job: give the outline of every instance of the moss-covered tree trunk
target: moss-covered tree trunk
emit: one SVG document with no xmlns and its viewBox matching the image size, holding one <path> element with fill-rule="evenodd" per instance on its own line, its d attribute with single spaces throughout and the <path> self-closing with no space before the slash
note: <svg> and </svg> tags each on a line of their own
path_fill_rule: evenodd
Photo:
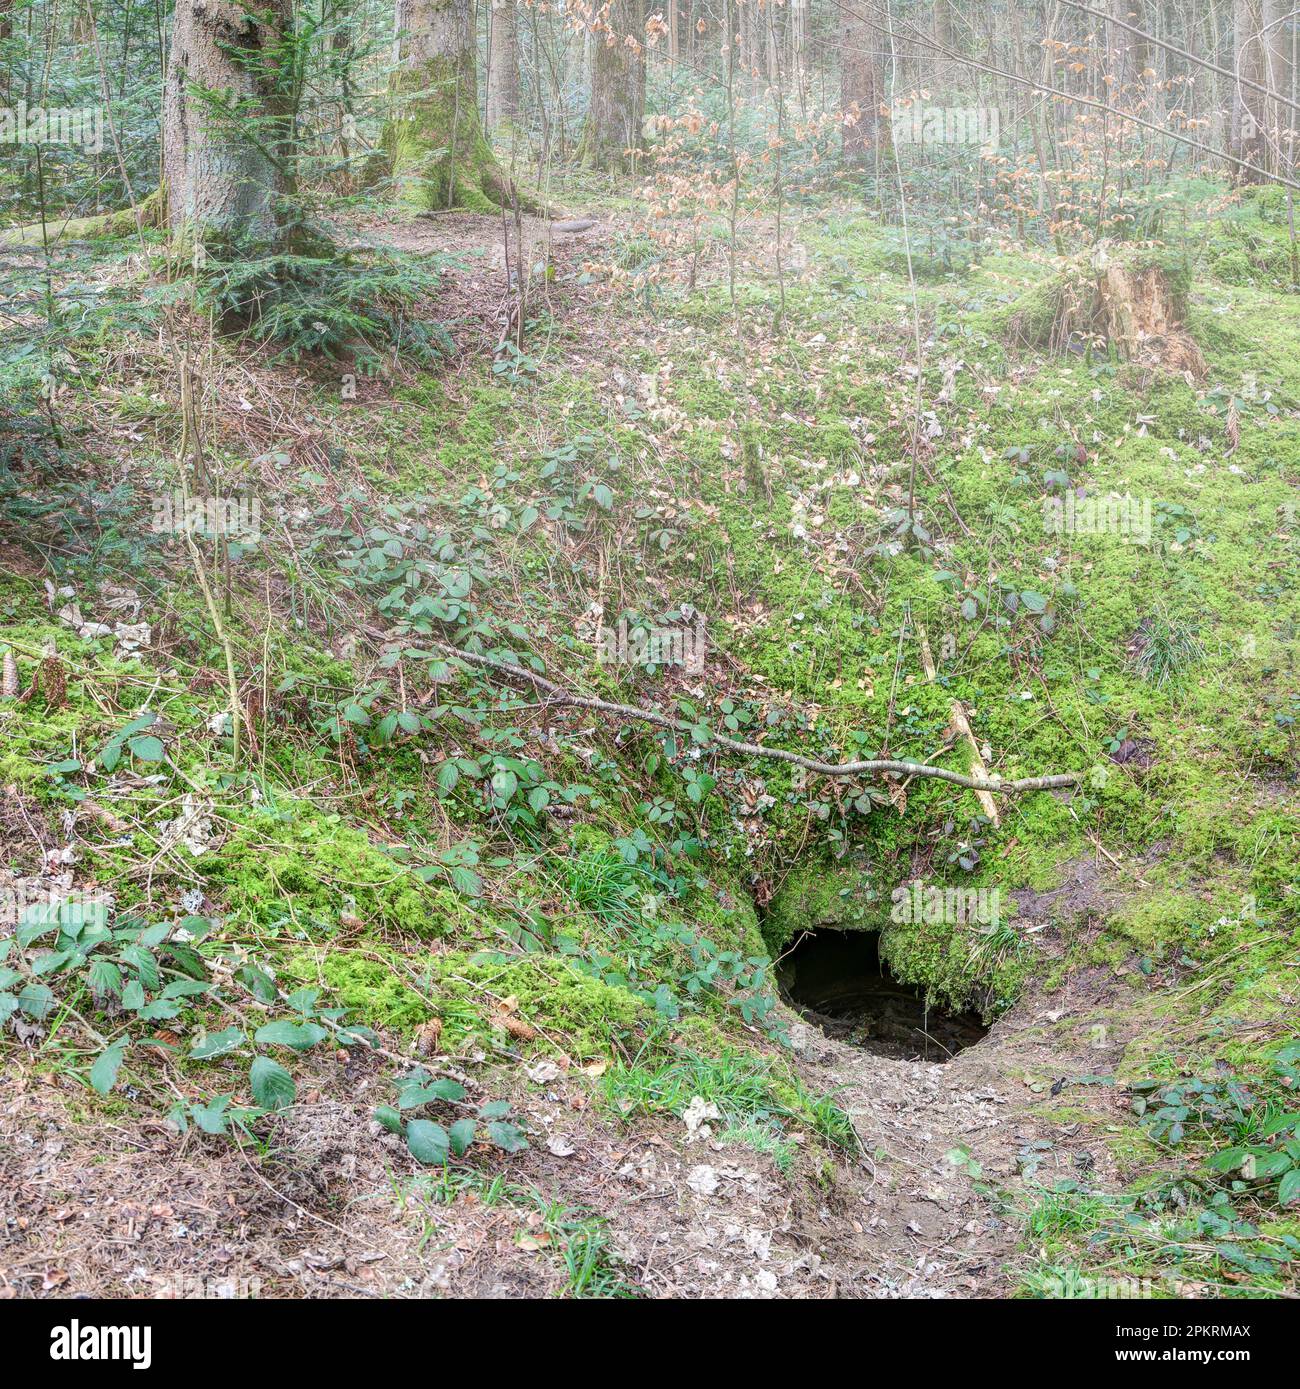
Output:
<svg viewBox="0 0 1300 1389">
<path fill-rule="evenodd" d="M 276 199 L 286 191 L 288 151 L 279 148 L 287 133 L 276 124 L 283 115 L 285 73 L 280 69 L 290 58 L 294 0 L 264 0 L 255 10 L 229 0 L 177 0 L 170 58 L 164 93 L 164 172 L 169 224 L 175 231 L 190 230 L 207 240 L 240 232 L 270 238 L 276 233 Z M 195 88 L 220 97 L 205 99 Z"/>
<path fill-rule="evenodd" d="M 590 103 L 579 147 L 579 158 L 586 167 L 608 172 L 628 172 L 641 145 L 645 108 L 644 15 L 643 0 L 608 0 L 596 17 L 592 60 Z"/>
<path fill-rule="evenodd" d="M 519 126 L 520 94 L 516 7 L 515 0 L 491 0 L 491 17 L 486 124 L 490 132 Z"/>
<path fill-rule="evenodd" d="M 399 195 L 407 204 L 426 211 L 460 208 L 480 212 L 494 212 L 511 200 L 511 186 L 499 167 L 481 126 L 477 95 L 475 53 L 470 0 L 398 0 L 398 65 L 390 81 L 391 113 L 383 140 Z"/>
</svg>

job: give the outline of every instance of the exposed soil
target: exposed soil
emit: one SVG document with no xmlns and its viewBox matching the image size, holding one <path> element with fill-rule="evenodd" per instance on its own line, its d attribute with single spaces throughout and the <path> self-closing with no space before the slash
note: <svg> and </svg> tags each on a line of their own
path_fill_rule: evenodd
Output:
<svg viewBox="0 0 1300 1389">
<path fill-rule="evenodd" d="M 532 1130 L 532 1148 L 501 1167 L 515 1198 L 493 1202 L 471 1189 L 444 1203 L 427 1173 L 368 1116 L 386 1096 L 383 1065 L 344 1077 L 341 1064 L 320 1061 L 319 1087 L 280 1119 L 269 1154 L 130 1114 L 117 1123 L 80 1117 L 80 1086 L 11 1066 L 0 1081 L 0 1296 L 548 1296 L 565 1287 L 563 1250 L 541 1230 L 540 1198 L 603 1218 L 612 1264 L 626 1284 L 650 1297 L 949 1297 L 1008 1291 L 1017 1250 L 1017 1229 L 976 1188 L 976 1181 L 1014 1189 L 1029 1159 L 1040 1181 L 1085 1171 L 1102 1187 L 1116 1180 L 1106 1145 L 1034 1112 L 1078 1075 L 1106 1074 L 1127 1043 L 1113 977 L 1075 977 L 1056 996 L 1022 1003 L 983 1040 L 943 1066 L 875 1054 L 794 1020 L 791 1027 L 800 1069 L 812 1090 L 834 1090 L 855 1121 L 863 1152 L 828 1169 L 801 1158 L 788 1176 L 767 1156 L 666 1117 L 623 1122 L 593 1103 L 590 1077 L 545 1065 L 520 1068 L 516 1104 Z"/>
</svg>

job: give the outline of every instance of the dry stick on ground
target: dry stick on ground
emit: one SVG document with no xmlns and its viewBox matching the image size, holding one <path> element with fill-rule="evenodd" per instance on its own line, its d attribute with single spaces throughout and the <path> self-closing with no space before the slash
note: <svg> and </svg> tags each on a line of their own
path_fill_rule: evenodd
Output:
<svg viewBox="0 0 1300 1389">
<path fill-rule="evenodd" d="M 987 778 L 987 773 L 978 745 L 972 732 L 963 702 L 954 697 L 951 706 L 951 722 L 956 731 L 965 739 L 970 751 L 973 769 L 980 778 Z M 937 677 L 937 670 L 924 626 L 918 624 L 916 629 L 921 652 L 923 668 L 928 682 L 933 683 Z M 997 828 L 1000 824 L 999 810 L 988 791 L 976 791 L 984 813 Z"/>
<path fill-rule="evenodd" d="M 183 532 L 194 572 L 201 588 L 206 605 L 225 658 L 232 725 L 232 756 L 236 763 L 240 760 L 243 711 L 240 701 L 233 649 L 208 580 L 202 558 L 187 523 Z M 181 355 L 180 378 L 182 401 L 182 435 L 177 461 L 183 499 L 187 515 L 189 508 L 189 490 L 185 466 L 187 447 L 192 447 L 197 480 L 207 482 L 207 468 L 197 416 L 194 411 L 192 372 L 187 350 Z"/>
<path fill-rule="evenodd" d="M 935 778 L 972 790 L 1003 794 L 1075 786 L 1081 779 L 1081 774 L 1069 773 L 1005 781 L 993 774 L 984 780 L 927 764 L 898 760 L 869 760 L 841 763 L 829 763 L 781 749 L 774 749 L 728 737 L 710 730 L 710 740 L 719 746 L 738 753 L 787 762 L 819 774 L 837 777 L 884 773 Z M 575 695 L 544 677 L 513 664 L 456 648 L 440 641 L 436 645 L 459 660 L 527 682 L 551 696 L 550 703 L 589 709 L 659 726 L 678 732 L 692 734 L 693 726 L 686 721 L 640 707 L 619 704 L 595 698 Z"/>
</svg>

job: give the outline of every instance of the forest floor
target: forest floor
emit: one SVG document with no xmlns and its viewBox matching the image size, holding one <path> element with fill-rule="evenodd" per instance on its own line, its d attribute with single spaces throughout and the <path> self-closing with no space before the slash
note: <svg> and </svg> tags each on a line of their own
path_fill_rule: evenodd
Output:
<svg viewBox="0 0 1300 1389">
<path fill-rule="evenodd" d="M 173 350 L 161 334 L 122 330 L 55 400 L 66 450 L 15 424 L 1 475 L 0 610 L 27 700 L 0 703 L 1 885 L 15 902 L 85 892 L 106 901 L 140 994 L 57 977 L 77 943 L 23 938 L 0 961 L 15 996 L 0 1083 L 0 1295 L 868 1297 L 1091 1296 L 1109 1279 L 1152 1296 L 1294 1295 L 1300 1252 L 1287 1124 L 1300 1050 L 1295 634 L 1300 615 L 1300 313 L 1270 270 L 1277 226 L 1246 206 L 1247 237 L 1197 250 L 1189 323 L 1209 361 L 1204 381 L 1092 353 L 1055 358 L 1011 343 L 1006 322 L 1055 272 L 1050 256 L 1004 245 L 958 270 L 906 264 L 873 218 L 835 201 L 789 213 L 779 263 L 769 218 L 746 222 L 734 258 L 724 236 L 665 248 L 629 207 L 572 191 L 573 231 L 524 226 L 464 215 L 349 225 L 354 242 L 454 260 L 436 306 L 455 347 L 442 367 L 362 376 L 218 343 L 201 362 L 205 438 L 224 490 L 261 498 L 264 540 L 202 574 L 179 543 L 148 532 L 149 499 L 172 487 L 181 432 Z M 770 972 L 816 930 L 878 931 L 880 961 L 933 1009 L 980 1014 L 991 1030 L 944 1064 L 877 1053 L 799 1015 Z M 887 755 L 966 768 L 952 700 L 964 701 L 985 763 L 1004 778 L 1077 771 L 1080 787 L 1003 800 L 994 826 L 971 794 L 920 778 L 837 785 L 709 748 L 708 728 L 823 755 Z M 509 655 L 575 690 L 680 715 L 689 731 L 668 739 L 449 664 L 442 642 Z M 706 671 L 597 664 L 592 640 L 622 615 L 681 627 L 708 618 Z M 1151 545 L 1042 532 L 1043 502 L 1066 489 L 1149 500 Z M 917 880 L 1002 894 L 996 921 L 898 921 L 891 890 Z M 482 1103 L 510 1130 L 446 1161 L 420 1161 L 409 1116 L 466 1117 Z M 199 580 L 229 591 L 226 623 L 254 746 L 233 763 L 225 660 Z M 145 300 L 158 268 L 129 241 L 102 253 L 100 275 Z M 291 1071 L 291 1099 L 262 1103 L 247 1064 L 260 1053 Z M 388 1113 L 404 1063 L 453 1087 Z M 909 453 L 918 439 L 922 534 L 904 533 Z M 492 351 L 515 320 L 519 270 L 530 288 L 521 349 Z M 111 1041 L 124 1043 L 106 1087 L 88 1069 Z M 66 688 L 38 684 L 52 642 Z M 919 432 L 914 338 L 925 347 Z M 940 660 L 928 677 L 917 629 Z"/>
</svg>

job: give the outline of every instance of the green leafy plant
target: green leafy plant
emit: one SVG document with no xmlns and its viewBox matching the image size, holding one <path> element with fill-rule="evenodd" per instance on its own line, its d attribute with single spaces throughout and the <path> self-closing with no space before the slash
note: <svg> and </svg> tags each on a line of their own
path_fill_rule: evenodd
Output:
<svg viewBox="0 0 1300 1389">
<path fill-rule="evenodd" d="M 507 1153 L 516 1153 L 529 1147 L 523 1128 L 511 1119 L 511 1106 L 507 1100 L 489 1101 L 477 1107 L 472 1116 L 463 1116 L 443 1124 L 428 1116 L 435 1106 L 463 1107 L 468 1092 L 460 1083 L 446 1078 L 434 1079 L 424 1067 L 417 1067 L 396 1081 L 397 1105 L 381 1106 L 374 1111 L 374 1119 L 387 1131 L 403 1137 L 412 1156 L 421 1164 L 438 1166 L 463 1157 L 482 1132 L 484 1141 Z"/>
<path fill-rule="evenodd" d="M 1142 621 L 1130 647 L 1132 666 L 1142 678 L 1158 686 L 1165 685 L 1186 667 L 1202 659 L 1206 653 L 1194 625 L 1161 609 Z"/>
<path fill-rule="evenodd" d="M 445 327 L 430 315 L 429 305 L 438 288 L 447 257 L 409 257 L 393 251 L 342 251 L 318 228 L 299 228 L 299 236 L 287 238 L 284 245 L 309 245 L 309 252 L 271 248 L 243 234 L 205 258 L 199 279 L 200 302 L 229 328 L 240 327 L 254 340 L 276 346 L 278 360 L 296 360 L 313 353 L 336 359 L 351 355 L 364 373 L 372 374 L 380 368 L 383 352 L 392 351 L 428 366 L 451 352 L 453 344 Z"/>
</svg>

